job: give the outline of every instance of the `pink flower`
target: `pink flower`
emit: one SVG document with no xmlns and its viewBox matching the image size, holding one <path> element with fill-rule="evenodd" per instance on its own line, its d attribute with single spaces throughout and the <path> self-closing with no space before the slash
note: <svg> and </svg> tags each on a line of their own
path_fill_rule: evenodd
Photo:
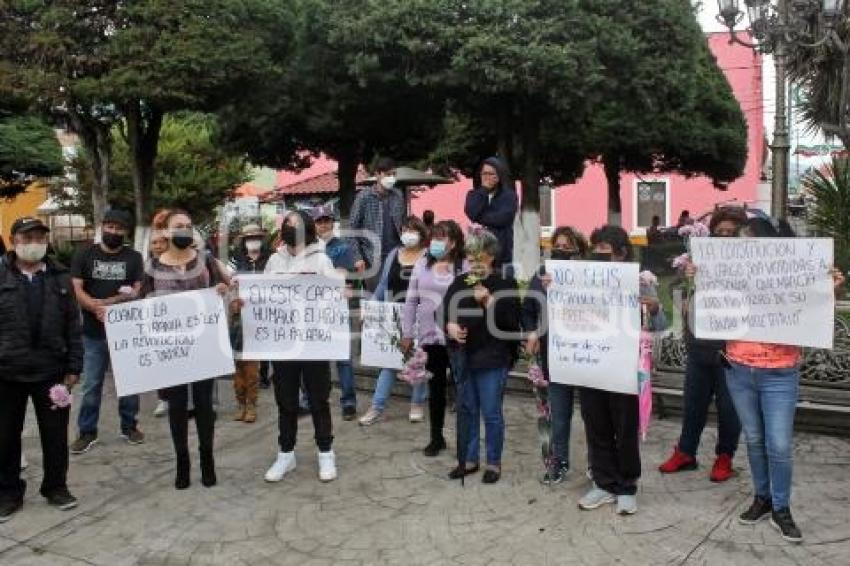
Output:
<svg viewBox="0 0 850 566">
<path fill-rule="evenodd" d="M 698 222 L 693 223 L 693 236 L 698 237 L 706 237 L 710 236 L 710 231 L 708 227 L 704 223 Z"/>
<path fill-rule="evenodd" d="M 679 228 L 678 234 L 683 237 L 689 237 L 693 235 L 695 230 L 693 224 L 686 224 Z"/>
<path fill-rule="evenodd" d="M 58 384 L 51 387 L 49 391 L 49 397 L 53 404 L 52 409 L 65 408 L 71 406 L 72 397 L 66 386 L 61 384 Z"/>
<path fill-rule="evenodd" d="M 688 253 L 684 253 L 673 259 L 672 263 L 672 267 L 677 270 L 684 269 L 690 261 L 689 255 Z"/>
<path fill-rule="evenodd" d="M 652 272 L 648 270 L 643 270 L 639 275 L 639 281 L 641 286 L 648 287 L 652 286 L 653 287 L 658 285 L 658 280 L 656 276 Z"/>
<path fill-rule="evenodd" d="M 543 388 L 548 386 L 548 383 L 543 372 L 542 368 L 536 363 L 532 363 L 528 369 L 527 375 L 529 380 L 534 387 Z"/>
</svg>

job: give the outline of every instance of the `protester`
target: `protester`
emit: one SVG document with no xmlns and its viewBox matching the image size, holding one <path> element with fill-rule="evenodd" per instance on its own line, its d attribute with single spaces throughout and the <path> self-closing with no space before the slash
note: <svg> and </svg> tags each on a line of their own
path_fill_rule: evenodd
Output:
<svg viewBox="0 0 850 566">
<path fill-rule="evenodd" d="M 653 215 L 651 221 L 651 225 L 646 229 L 647 243 L 650 245 L 656 244 L 661 236 L 661 220 L 659 215 Z"/>
<path fill-rule="evenodd" d="M 164 223 L 169 242 L 168 248 L 157 258 L 153 258 L 146 267 L 146 272 L 140 293 L 142 297 L 158 296 L 213 287 L 223 296 L 228 292 L 229 278 L 223 265 L 204 250 L 195 249 L 195 233 L 190 215 L 185 211 L 174 209 L 165 214 Z M 213 450 L 215 414 L 213 407 L 213 397 L 214 379 L 206 379 L 189 384 L 170 387 L 163 390 L 167 401 L 169 422 L 176 460 L 175 489 L 187 489 L 190 485 L 190 459 L 188 445 L 189 399 L 191 395 L 198 436 L 202 485 L 206 487 L 214 486 L 217 482 Z"/>
<path fill-rule="evenodd" d="M 462 353 L 463 362 L 453 364 L 453 371 L 461 400 L 458 412 L 458 465 L 449 474 L 450 479 L 458 479 L 479 471 L 480 417 L 485 422 L 486 468 L 482 478 L 483 483 L 495 483 L 500 479 L 505 426 L 502 408 L 504 391 L 509 371 L 516 360 L 521 308 L 516 280 L 500 273 L 496 267 L 501 252 L 499 240 L 490 232 L 480 227 L 471 230 L 466 240 L 465 247 L 469 270 L 455 278 L 444 296 L 446 331 L 455 347 Z"/>
<path fill-rule="evenodd" d="M 530 282 L 528 291 L 523 301 L 522 312 L 523 328 L 526 333 L 525 351 L 538 359 L 546 380 L 550 382 L 548 386 L 548 395 L 552 428 L 551 434 L 552 457 L 555 463 L 544 473 L 543 482 L 547 484 L 556 484 L 562 482 L 570 468 L 569 447 L 574 401 L 574 386 L 553 382 L 549 379 L 547 303 L 546 294 L 551 278 L 542 266 L 540 271 L 533 276 Z M 556 229 L 552 235 L 551 260 L 574 260 L 583 259 L 587 253 L 588 245 L 584 236 L 571 227 L 565 226 Z"/>
<path fill-rule="evenodd" d="M 792 479 L 793 435 L 794 420 L 799 392 L 801 347 L 757 342 L 728 341 L 726 345 L 726 377 L 727 387 L 746 437 L 748 458 L 755 494 L 751 506 L 739 516 L 739 522 L 749 525 L 754 524 L 770 515 L 771 524 L 787 542 L 802 543 L 803 537 L 792 516 L 790 508 Z M 780 221 L 775 225 L 767 219 L 754 218 L 748 220 L 741 230 L 741 237 L 791 237 L 793 233 L 787 223 Z M 844 283 L 844 276 L 835 268 L 830 271 L 836 291 Z M 692 277 L 696 273 L 696 268 L 690 265 L 686 274 Z"/>
<path fill-rule="evenodd" d="M 295 450 L 299 404 L 299 387 L 303 384 L 308 398 L 315 431 L 315 439 L 318 449 L 318 476 L 321 481 L 331 481 L 337 478 L 335 455 L 332 449 L 333 433 L 329 400 L 331 384 L 329 362 L 309 360 L 274 361 L 273 382 L 279 413 L 279 440 L 280 450 L 275 461 L 265 474 L 266 482 L 280 482 L 284 475 L 296 467 Z M 310 273 L 339 277 L 325 251 L 323 243 L 317 237 L 316 226 L 311 216 L 303 211 L 287 213 L 281 229 L 282 246 L 270 258 L 266 267 L 266 274 L 289 274 Z"/>
<path fill-rule="evenodd" d="M 429 231 L 429 236 L 435 225 L 435 214 L 433 210 L 427 209 L 423 211 L 422 218 L 423 223 Z"/>
<path fill-rule="evenodd" d="M 38 218 L 22 217 L 13 222 L 11 248 L 0 268 L 0 522 L 5 522 L 22 507 L 27 483 L 21 479 L 21 440 L 28 399 L 32 399 L 42 444 L 44 475 L 39 491 L 49 504 L 63 510 L 77 506 L 77 500 L 67 488 L 68 454 L 68 429 L 70 410 L 70 393 L 54 388 L 61 384 L 70 389 L 78 382 L 83 356 L 79 312 L 68 270 L 46 256 L 49 229 Z"/>
<path fill-rule="evenodd" d="M 497 237 L 501 250 L 495 264 L 497 268 L 511 264 L 513 256 L 513 225 L 518 206 L 517 194 L 507 166 L 499 157 L 486 158 L 473 179 L 473 189 L 466 195 L 465 212 L 471 222 L 482 225 Z"/>
<path fill-rule="evenodd" d="M 354 233 L 351 238 L 356 270 L 362 273 L 368 269 L 372 274 L 367 281 L 367 288 L 372 291 L 377 284 L 386 259 L 390 252 L 401 244 L 402 222 L 406 214 L 406 206 L 404 195 L 395 185 L 395 164 L 390 158 L 382 158 L 377 161 L 375 168 L 376 183 L 372 186 L 362 189 L 357 195 L 352 205 L 349 226 Z M 370 238 L 358 231 L 373 234 Z M 375 243 L 379 243 L 379 247 L 375 250 Z"/>
<path fill-rule="evenodd" d="M 701 435 L 705 427 L 710 403 L 714 399 L 717 409 L 718 435 L 715 451 L 716 458 L 709 477 L 713 482 L 723 482 L 734 476 L 733 459 L 740 437 L 741 425 L 726 386 L 725 363 L 723 356 L 724 341 L 697 339 L 690 329 L 692 319 L 688 308 L 691 297 L 687 297 L 683 304 L 684 318 L 686 322 L 684 335 L 687 346 L 687 357 L 683 396 L 683 415 L 681 434 L 672 454 L 658 469 L 663 473 L 674 473 L 679 471 L 697 469 L 696 457 Z M 713 237 L 734 237 L 747 219 L 742 209 L 725 208 L 715 212 L 710 221 L 709 229 Z"/>
<path fill-rule="evenodd" d="M 354 272 L 354 256 L 349 242 L 334 235 L 334 223 L 337 217 L 333 207 L 329 206 L 316 207 L 313 213 L 318 238 L 324 242 L 326 253 L 331 260 L 334 268 L 338 270 L 343 277 L 347 277 Z M 347 421 L 355 419 L 357 414 L 355 382 L 353 365 L 350 359 L 337 361 L 336 365 L 341 392 L 340 402 L 343 419 Z M 352 288 L 352 283 L 347 283 L 347 288 Z"/>
<path fill-rule="evenodd" d="M 165 222 L 170 211 L 167 209 L 163 209 L 154 214 L 151 224 L 151 230 L 148 247 L 148 259 L 157 258 L 168 248 L 169 242 Z M 157 395 L 158 401 L 153 413 L 154 417 L 164 417 L 168 412 L 168 405 L 163 390 L 158 390 Z"/>
<path fill-rule="evenodd" d="M 676 226 L 676 228 L 680 228 L 686 225 L 694 224 L 693 218 L 691 218 L 689 210 L 682 210 L 678 219 Z"/>
<path fill-rule="evenodd" d="M 78 302 L 82 309 L 84 357 L 82 383 L 82 400 L 78 416 L 79 435 L 70 448 L 71 454 L 81 454 L 86 452 L 98 442 L 98 425 L 105 374 L 110 362 L 110 356 L 103 320 L 108 306 L 135 299 L 138 295 L 144 273 L 144 261 L 140 253 L 125 245 L 125 239 L 131 228 L 130 214 L 117 210 L 109 210 L 104 215 L 101 224 L 101 242 L 82 248 L 74 257 L 71 268 L 72 282 Z M 130 444 L 144 443 L 144 434 L 138 429 L 139 395 L 128 395 L 118 398 L 118 409 L 120 417 L 121 436 Z"/>
<path fill-rule="evenodd" d="M 617 513 L 625 515 L 637 513 L 637 484 L 641 471 L 639 444 L 639 411 L 638 396 L 584 387 L 579 390 L 582 416 L 585 424 L 591 473 L 594 484 L 590 491 L 579 500 L 580 509 L 590 510 L 616 501 Z M 607 225 L 595 230 L 591 235 L 592 259 L 598 261 L 633 261 L 633 249 L 627 233 L 619 226 Z M 658 301 L 656 287 L 640 284 L 640 301 L 648 314 L 647 326 L 649 330 L 661 330 L 666 324 L 666 319 Z"/>
<path fill-rule="evenodd" d="M 243 339 L 240 316 L 236 313 L 231 313 L 230 322 L 231 343 L 236 357 L 233 384 L 237 407 L 233 420 L 253 424 L 257 418 L 257 405 L 261 366 L 262 362 L 241 359 Z M 232 260 L 232 266 L 237 274 L 252 274 L 263 273 L 270 254 L 264 249 L 266 234 L 258 224 L 248 224 L 242 227 L 237 244 L 237 250 Z"/>
<path fill-rule="evenodd" d="M 402 350 L 409 353 L 415 342 L 427 353 L 426 369 L 432 376 L 428 383 L 429 395 L 430 443 L 422 450 L 425 456 L 434 457 L 447 447 L 443 432 L 446 408 L 446 391 L 449 360 L 446 348 L 444 331 L 437 323 L 437 313 L 443 309 L 443 297 L 456 276 L 469 268 L 464 263 L 464 236 L 456 222 L 449 220 L 436 224 L 431 231 L 431 238 L 427 254 L 418 260 L 414 266 L 402 313 Z"/>
<path fill-rule="evenodd" d="M 414 267 L 423 256 L 427 245 L 428 232 L 421 220 L 414 216 L 409 216 L 402 224 L 401 246 L 394 249 L 386 259 L 380 281 L 373 297 L 379 301 L 404 303 Z M 371 407 L 364 416 L 360 418 L 359 423 L 364 426 L 372 425 L 384 419 L 384 411 L 398 373 L 396 369 L 383 368 L 379 374 L 373 395 Z M 409 414 L 409 422 L 420 422 L 424 420 L 424 403 L 428 390 L 427 382 L 413 386 Z"/>
</svg>

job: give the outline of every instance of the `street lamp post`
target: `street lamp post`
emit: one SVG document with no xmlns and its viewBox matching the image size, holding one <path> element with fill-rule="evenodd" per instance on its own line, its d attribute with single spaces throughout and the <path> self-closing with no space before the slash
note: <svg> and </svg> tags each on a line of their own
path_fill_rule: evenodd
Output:
<svg viewBox="0 0 850 566">
<path fill-rule="evenodd" d="M 719 11 L 717 19 L 729 29 L 730 41 L 749 47 L 761 53 L 774 55 L 776 90 L 774 136 L 771 146 L 772 160 L 772 183 L 771 214 L 776 217 L 785 217 L 787 208 L 789 172 L 790 138 L 786 107 L 787 69 L 788 60 L 794 49 L 818 47 L 828 41 L 841 42 L 834 30 L 837 21 L 843 16 L 843 0 L 744 0 L 750 26 L 747 31 L 755 42 L 742 41 L 735 32 L 735 27 L 744 17 L 737 0 L 718 0 Z"/>
</svg>

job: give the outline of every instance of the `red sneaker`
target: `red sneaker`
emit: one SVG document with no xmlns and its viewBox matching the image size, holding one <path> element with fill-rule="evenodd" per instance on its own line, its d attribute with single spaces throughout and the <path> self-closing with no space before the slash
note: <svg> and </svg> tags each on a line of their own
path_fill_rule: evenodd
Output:
<svg viewBox="0 0 850 566">
<path fill-rule="evenodd" d="M 721 454 L 717 456 L 710 474 L 710 480 L 713 482 L 725 482 L 737 474 L 732 467 L 732 456 L 728 454 Z"/>
<path fill-rule="evenodd" d="M 673 454 L 664 463 L 659 466 L 659 471 L 662 473 L 674 473 L 685 470 L 693 470 L 697 468 L 697 462 L 695 458 L 679 450 L 678 445 L 674 450 Z"/>
</svg>

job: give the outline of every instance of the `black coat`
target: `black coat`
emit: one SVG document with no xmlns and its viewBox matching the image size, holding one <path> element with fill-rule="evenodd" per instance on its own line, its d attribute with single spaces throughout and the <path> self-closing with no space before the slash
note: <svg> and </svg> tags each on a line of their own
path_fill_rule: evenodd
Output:
<svg viewBox="0 0 850 566">
<path fill-rule="evenodd" d="M 43 308 L 40 333 L 37 343 L 32 342 L 28 312 L 27 287 L 15 265 L 14 255 L 10 254 L 0 266 L 0 380 L 26 382 L 60 380 L 67 374 L 79 375 L 82 370 L 83 355 L 81 317 L 71 283 L 70 274 L 65 267 L 48 260 L 44 283 Z"/>
<path fill-rule="evenodd" d="M 490 193 L 480 185 L 480 168 L 476 175 L 473 189 L 467 194 L 465 202 L 465 212 L 470 221 L 481 225 L 494 234 L 498 240 L 501 248 L 499 257 L 496 262 L 500 265 L 506 265 L 511 263 L 513 258 L 513 226 L 518 207 L 518 198 L 507 167 L 497 158 L 489 158 L 482 163 L 495 167 L 499 174 L 501 185 L 496 189 L 490 200 Z"/>
</svg>

